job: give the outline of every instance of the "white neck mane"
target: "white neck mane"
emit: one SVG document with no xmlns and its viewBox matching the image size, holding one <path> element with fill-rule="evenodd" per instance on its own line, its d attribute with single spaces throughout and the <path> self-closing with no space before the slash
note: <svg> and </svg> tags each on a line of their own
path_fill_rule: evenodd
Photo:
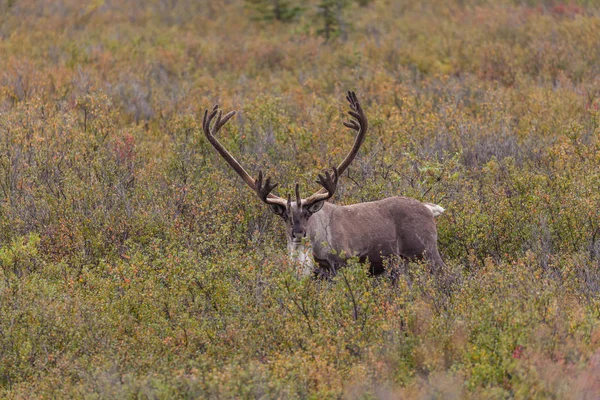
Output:
<svg viewBox="0 0 600 400">
<path fill-rule="evenodd" d="M 308 276 L 312 274 L 314 270 L 315 266 L 312 254 L 312 250 L 311 246 L 303 243 L 295 243 L 288 239 L 288 253 L 291 260 L 296 264 L 299 271 L 302 276 Z"/>
</svg>

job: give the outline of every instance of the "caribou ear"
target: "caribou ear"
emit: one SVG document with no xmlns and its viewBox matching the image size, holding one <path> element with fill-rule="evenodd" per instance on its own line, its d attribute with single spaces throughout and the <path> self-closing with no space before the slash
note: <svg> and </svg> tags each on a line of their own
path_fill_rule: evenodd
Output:
<svg viewBox="0 0 600 400">
<path fill-rule="evenodd" d="M 312 214 L 316 213 L 316 212 L 320 211 L 324 204 L 325 200 L 321 200 L 321 201 L 316 202 L 311 205 L 308 207 L 308 211 Z"/>
<path fill-rule="evenodd" d="M 285 211 L 285 207 L 281 206 L 283 205 L 275 204 L 269 204 L 269 208 L 270 208 L 272 212 L 278 215 L 283 216 L 283 215 Z"/>
</svg>

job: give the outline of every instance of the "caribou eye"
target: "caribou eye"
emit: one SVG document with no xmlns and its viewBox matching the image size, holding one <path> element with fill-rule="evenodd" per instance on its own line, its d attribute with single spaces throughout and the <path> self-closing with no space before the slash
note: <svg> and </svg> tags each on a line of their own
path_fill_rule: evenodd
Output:
<svg viewBox="0 0 600 400">
<path fill-rule="evenodd" d="M 272 212 L 278 215 L 283 216 L 285 209 L 283 206 L 276 204 L 269 204 L 269 206 Z"/>
<path fill-rule="evenodd" d="M 320 211 L 323 206 L 324 202 L 324 199 L 323 201 L 319 201 L 315 203 L 308 207 L 308 211 L 312 214 L 316 213 L 316 212 Z"/>
</svg>

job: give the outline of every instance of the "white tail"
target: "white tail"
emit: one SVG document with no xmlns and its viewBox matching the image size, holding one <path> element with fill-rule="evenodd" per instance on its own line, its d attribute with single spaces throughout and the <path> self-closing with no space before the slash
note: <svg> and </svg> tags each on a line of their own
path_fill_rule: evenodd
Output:
<svg viewBox="0 0 600 400">
<path fill-rule="evenodd" d="M 430 209 L 430 210 L 433 214 L 434 217 L 436 217 L 442 214 L 445 210 L 444 208 L 438 205 L 430 203 L 424 203 L 425 206 Z"/>
</svg>

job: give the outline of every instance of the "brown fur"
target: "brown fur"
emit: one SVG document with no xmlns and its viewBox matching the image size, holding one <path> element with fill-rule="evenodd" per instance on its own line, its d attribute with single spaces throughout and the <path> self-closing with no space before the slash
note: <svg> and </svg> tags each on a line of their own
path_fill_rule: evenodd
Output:
<svg viewBox="0 0 600 400">
<path fill-rule="evenodd" d="M 306 231 L 311 243 L 314 257 L 320 268 L 329 270 L 336 269 L 345 264 L 348 257 L 358 257 L 360 261 L 369 260 L 372 272 L 377 275 L 384 271 L 383 261 L 385 257 L 396 255 L 406 259 L 417 259 L 424 258 L 430 262 L 433 268 L 437 270 L 444 265 L 437 248 L 437 231 L 433 213 L 423 203 L 411 198 L 397 196 L 376 201 L 345 206 L 339 206 L 326 202 L 321 210 L 310 217 L 306 225 Z"/>
</svg>

